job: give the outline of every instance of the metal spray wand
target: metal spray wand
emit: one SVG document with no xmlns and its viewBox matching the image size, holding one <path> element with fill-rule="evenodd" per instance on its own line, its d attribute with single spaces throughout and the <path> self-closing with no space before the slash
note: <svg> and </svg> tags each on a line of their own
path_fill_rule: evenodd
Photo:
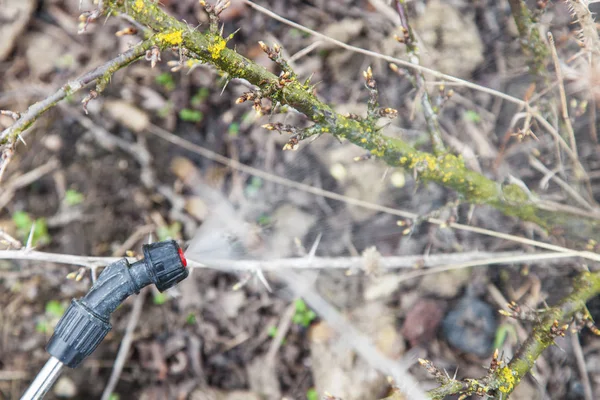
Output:
<svg viewBox="0 0 600 400">
<path fill-rule="evenodd" d="M 109 319 L 112 312 L 130 295 L 139 293 L 142 288 L 152 283 L 162 292 L 172 287 L 188 276 L 187 262 L 181 249 L 175 241 L 164 241 L 143 246 L 144 259 L 131 264 L 125 258 L 108 265 L 85 296 L 78 300 L 74 300 L 58 323 L 46 348 L 51 356 L 20 400 L 35 400 L 43 398 L 60 374 L 64 366 L 75 368 L 94 351 L 111 329 Z"/>
</svg>

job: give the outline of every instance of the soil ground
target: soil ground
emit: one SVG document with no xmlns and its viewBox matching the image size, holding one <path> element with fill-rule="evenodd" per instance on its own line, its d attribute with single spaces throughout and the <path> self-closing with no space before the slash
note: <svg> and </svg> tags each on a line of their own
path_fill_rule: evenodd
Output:
<svg viewBox="0 0 600 400">
<path fill-rule="evenodd" d="M 346 399 L 377 399 L 391 390 L 385 378 L 339 343 L 327 320 L 316 317 L 276 274 L 265 273 L 272 293 L 255 276 L 227 271 L 227 265 L 211 268 L 211 259 L 264 260 L 303 255 L 320 236 L 317 256 L 387 257 L 480 251 L 495 252 L 532 249 L 498 239 L 424 224 L 399 226 L 396 216 L 355 207 L 276 184 L 224 166 L 155 135 L 162 129 L 222 155 L 286 178 L 353 197 L 425 215 L 433 213 L 489 229 L 539 239 L 541 231 L 486 207 L 471 208 L 452 192 L 435 185 L 415 182 L 411 171 L 391 170 L 379 161 L 353 162 L 362 149 L 324 136 L 292 152 L 280 151 L 288 138 L 260 127 L 275 120 L 301 127 L 308 121 L 292 112 L 260 117 L 247 104 L 237 105 L 234 100 L 248 88 L 240 81 L 229 82 L 208 66 L 171 73 L 167 62 L 178 57 L 166 51 L 156 69 L 143 60 L 115 74 L 106 91 L 82 112 L 80 92 L 50 111 L 29 131 L 5 175 L 4 182 L 21 182 L 28 171 L 36 171 L 36 180 L 16 189 L 0 207 L 0 228 L 23 242 L 34 220 L 45 226 L 35 236 L 38 251 L 97 256 L 123 256 L 128 249 L 137 253 L 148 239 L 174 238 L 190 249 L 187 256 L 210 267 L 195 270 L 189 279 L 165 295 L 148 289 L 140 294 L 145 299 L 129 353 L 112 399 L 312 399 L 326 391 Z M 402 281 L 394 271 L 332 269 L 326 264 L 304 275 L 318 292 L 372 340 L 387 357 L 398 360 L 430 359 L 439 367 L 464 378 L 484 375 L 496 339 L 504 332 L 506 339 L 498 344 L 508 359 L 531 324 L 500 319 L 496 311 L 508 300 L 516 300 L 533 310 L 554 302 L 569 291 L 569 280 L 581 267 L 576 261 L 557 264 L 500 265 L 458 270 Z M 279 22 L 235 0 L 222 18 L 225 36 L 239 29 L 227 46 L 279 73 L 257 44 L 278 42 L 300 78 L 312 77 L 318 95 L 341 112 L 365 114 L 368 97 L 361 72 L 371 65 L 379 86 L 381 105 L 398 108 L 399 118 L 384 122 L 386 132 L 427 149 L 426 127 L 411 80 L 393 73 L 386 62 L 340 49 Z M 128 24 L 116 17 L 90 25 L 86 34 L 76 35 L 79 1 L 28 1 L 31 10 L 3 16 L 12 23 L 24 17 L 23 29 L 0 39 L 7 51 L 0 60 L 0 108 L 21 111 L 76 76 L 129 48 L 137 39 L 113 35 Z M 522 98 L 538 80 L 528 72 L 506 1 L 418 1 L 410 2 L 411 22 L 423 44 L 422 64 Z M 17 399 L 48 357 L 44 347 L 57 320 L 72 298 L 82 296 L 92 284 L 89 271 L 78 281 L 64 278 L 79 268 L 49 262 L 0 261 L 0 399 Z M 558 164 L 550 136 L 518 143 L 511 137 L 505 151 L 505 138 L 517 108 L 488 94 L 457 87 L 439 115 L 447 144 L 471 165 L 500 182 L 515 176 L 550 200 L 563 201 L 565 196 L 554 183 L 540 189 L 544 176 L 528 164 L 528 154 L 535 148 L 546 165 Z M 403 46 L 392 38 L 398 31 L 396 13 L 383 1 L 264 1 L 259 3 L 277 14 L 349 44 L 390 55 L 405 57 Z M 535 376 L 527 377 L 511 399 L 583 399 L 585 384 L 573 340 L 568 335 L 542 355 Z M 113 314 L 111 334 L 79 369 L 66 371 L 47 398 L 100 399 L 112 370 L 134 303 L 133 297 Z M 570 16 L 562 4 L 555 4 L 545 13 L 540 22 L 555 34 L 560 51 L 568 55 L 574 44 Z M 575 119 L 580 159 L 590 173 L 600 170 L 600 157 L 586 113 Z M 578 336 L 591 389 L 600 393 L 600 345 L 588 330 Z M 208 19 L 196 1 L 161 1 L 171 13 L 205 30 Z M 417 364 L 410 369 L 427 390 L 436 384 Z M 600 315 L 600 301 L 589 303 L 592 314 Z M 576 82 L 569 82 L 569 94 L 578 95 Z M 600 193 L 598 181 L 591 181 L 595 195 Z M 283 340 L 277 344 L 273 337 L 283 330 Z M 249 281 L 240 290 L 231 290 L 237 283 Z M 0 126 L 11 124 L 3 115 Z"/>
</svg>

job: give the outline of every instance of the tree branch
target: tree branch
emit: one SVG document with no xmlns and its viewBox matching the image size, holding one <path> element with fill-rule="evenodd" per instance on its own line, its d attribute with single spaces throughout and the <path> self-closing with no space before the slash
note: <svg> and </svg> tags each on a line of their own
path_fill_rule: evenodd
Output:
<svg viewBox="0 0 600 400">
<path fill-rule="evenodd" d="M 553 344 L 556 337 L 564 334 L 569 324 L 571 324 L 577 313 L 585 309 L 585 303 L 600 293 L 600 272 L 583 272 L 575 279 L 572 293 L 560 301 L 557 305 L 546 310 L 539 321 L 534 326 L 532 331 L 510 362 L 506 366 L 498 359 L 495 353 L 489 375 L 476 379 L 467 379 L 460 381 L 442 376 L 442 383 L 439 387 L 427 392 L 431 399 L 438 400 L 444 399 L 446 396 L 459 393 L 469 395 L 475 394 L 505 399 L 510 395 L 519 383 L 533 367 L 536 360 L 544 350 Z M 435 369 L 429 361 L 424 360 L 425 367 L 436 377 Z"/>
<path fill-rule="evenodd" d="M 309 88 L 296 80 L 281 85 L 279 78 L 254 62 L 226 47 L 226 40 L 217 33 L 201 33 L 166 13 L 156 4 L 149 0 L 126 1 L 122 0 L 106 1 L 108 9 L 127 14 L 142 24 L 163 35 L 177 36 L 177 42 L 172 44 L 181 46 L 198 56 L 201 61 L 214 65 L 230 78 L 242 78 L 255 85 L 275 103 L 287 104 L 309 117 L 316 124 L 307 129 L 303 138 L 322 133 L 329 133 L 341 139 L 346 139 L 355 144 L 366 149 L 392 166 L 403 167 L 414 171 L 419 179 L 439 183 L 460 193 L 465 200 L 472 203 L 490 205 L 509 215 L 538 224 L 552 234 L 565 236 L 575 240 L 600 240 L 600 222 L 597 218 L 570 213 L 563 210 L 547 209 L 527 190 L 516 184 L 500 184 L 466 167 L 461 157 L 450 154 L 436 155 L 417 150 L 401 139 L 383 136 L 370 120 L 355 120 L 335 113 L 331 107 L 318 99 Z"/>
<path fill-rule="evenodd" d="M 543 77 L 547 72 L 546 65 L 548 61 L 549 52 L 547 47 L 541 36 L 535 20 L 532 14 L 529 10 L 524 0 L 509 0 L 511 11 L 519 33 L 522 51 L 528 56 L 528 63 L 531 71 L 536 75 Z"/>
<path fill-rule="evenodd" d="M 21 134 L 27 129 L 45 112 L 56 105 L 60 101 L 85 87 L 94 81 L 98 81 L 98 85 L 103 84 L 104 86 L 109 82 L 112 75 L 118 70 L 128 65 L 139 58 L 145 55 L 147 50 L 156 44 L 154 39 L 149 39 L 142 42 L 131 49 L 91 71 L 84 74 L 72 81 L 64 85 L 53 94 L 46 98 L 32 105 L 16 119 L 15 123 L 0 133 L 0 145 L 14 143 Z"/>
</svg>

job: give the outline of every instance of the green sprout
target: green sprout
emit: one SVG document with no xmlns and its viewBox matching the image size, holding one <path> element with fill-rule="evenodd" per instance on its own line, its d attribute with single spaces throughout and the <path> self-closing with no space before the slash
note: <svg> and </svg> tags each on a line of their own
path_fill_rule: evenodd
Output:
<svg viewBox="0 0 600 400">
<path fill-rule="evenodd" d="M 201 105 L 208 97 L 210 93 L 209 89 L 205 87 L 199 89 L 197 93 L 193 96 L 192 96 L 190 100 L 190 104 L 195 107 L 197 107 Z"/>
<path fill-rule="evenodd" d="M 35 330 L 39 333 L 46 334 L 51 332 L 53 326 L 60 318 L 65 313 L 66 309 L 65 304 L 59 301 L 55 300 L 51 300 L 45 304 L 45 316 L 36 323 Z"/>
<path fill-rule="evenodd" d="M 274 339 L 277 336 L 278 332 L 278 328 L 275 326 L 270 326 L 268 330 L 268 336 Z M 281 344 L 284 345 L 286 342 L 285 338 L 282 338 L 281 340 Z"/>
<path fill-rule="evenodd" d="M 180 222 L 176 221 L 171 224 L 172 225 L 158 227 L 156 233 L 158 237 L 159 241 L 163 241 L 176 238 L 180 236 L 181 229 L 182 227 Z"/>
<path fill-rule="evenodd" d="M 33 226 L 32 241 L 32 246 L 48 244 L 51 239 L 48 233 L 48 230 L 45 218 L 40 218 L 32 220 L 28 213 L 22 211 L 18 211 L 13 214 L 12 218 L 17 230 L 17 234 L 24 242 L 28 240 Z"/>
<path fill-rule="evenodd" d="M 70 189 L 65 192 L 65 195 L 64 200 L 66 204 L 70 206 L 74 206 L 80 204 L 84 201 L 84 195 L 76 190 Z"/>
<path fill-rule="evenodd" d="M 189 313 L 186 318 L 186 324 L 191 325 L 195 325 L 197 321 L 197 319 L 194 313 Z"/>
<path fill-rule="evenodd" d="M 153 303 L 156 305 L 162 305 L 166 303 L 168 299 L 168 295 L 167 297 L 166 293 L 155 293 L 153 296 Z"/>
<path fill-rule="evenodd" d="M 176 87 L 176 85 L 173 77 L 170 73 L 166 72 L 159 74 L 155 79 L 156 83 L 164 87 L 165 90 L 169 91 L 173 91 Z"/>
<path fill-rule="evenodd" d="M 162 107 L 157 111 L 157 115 L 161 118 L 165 118 L 170 115 L 174 107 L 173 101 L 169 100 L 168 100 L 163 107 Z"/>
<path fill-rule="evenodd" d="M 183 108 L 185 109 L 180 110 L 179 115 L 180 119 L 187 122 L 192 122 L 196 123 L 201 121 L 203 118 L 203 113 L 200 111 L 187 108 Z"/>
<path fill-rule="evenodd" d="M 305 302 L 301 299 L 297 299 L 295 302 L 295 313 L 292 319 L 293 323 L 297 324 L 305 328 L 307 328 L 316 317 L 316 313 L 310 309 L 308 307 Z"/>
<path fill-rule="evenodd" d="M 471 110 L 467 110 L 466 112 L 465 110 L 464 117 L 465 119 L 471 122 L 477 123 L 481 122 L 481 116 L 475 111 Z"/>
<path fill-rule="evenodd" d="M 240 128 L 240 124 L 235 122 L 232 122 L 229 126 L 228 130 L 228 134 L 233 137 L 237 137 L 239 133 Z"/>
<path fill-rule="evenodd" d="M 318 393 L 315 388 L 311 388 L 307 390 L 306 395 L 307 400 L 319 400 L 319 396 Z"/>
<path fill-rule="evenodd" d="M 263 184 L 262 179 L 258 177 L 252 177 L 249 182 L 245 189 L 247 196 L 252 197 L 256 195 L 257 195 Z"/>
<path fill-rule="evenodd" d="M 62 317 L 62 316 L 66 310 L 66 308 L 64 304 L 63 303 L 56 300 L 50 300 L 47 304 L 46 302 L 45 310 L 46 314 L 50 315 L 52 317 L 58 318 Z"/>
<path fill-rule="evenodd" d="M 494 349 L 498 349 L 502 347 L 507 338 L 510 337 L 512 341 L 516 343 L 518 341 L 517 336 L 516 328 L 512 325 L 504 323 L 500 325 L 497 329 L 493 346 Z"/>
</svg>

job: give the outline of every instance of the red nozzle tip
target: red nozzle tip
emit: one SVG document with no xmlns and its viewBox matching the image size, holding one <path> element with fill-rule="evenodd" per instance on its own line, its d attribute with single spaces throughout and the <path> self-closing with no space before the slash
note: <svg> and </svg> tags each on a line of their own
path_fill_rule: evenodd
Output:
<svg viewBox="0 0 600 400">
<path fill-rule="evenodd" d="M 184 267 L 187 267 L 187 261 L 184 255 L 183 249 L 179 248 L 178 251 L 181 261 Z"/>
</svg>

